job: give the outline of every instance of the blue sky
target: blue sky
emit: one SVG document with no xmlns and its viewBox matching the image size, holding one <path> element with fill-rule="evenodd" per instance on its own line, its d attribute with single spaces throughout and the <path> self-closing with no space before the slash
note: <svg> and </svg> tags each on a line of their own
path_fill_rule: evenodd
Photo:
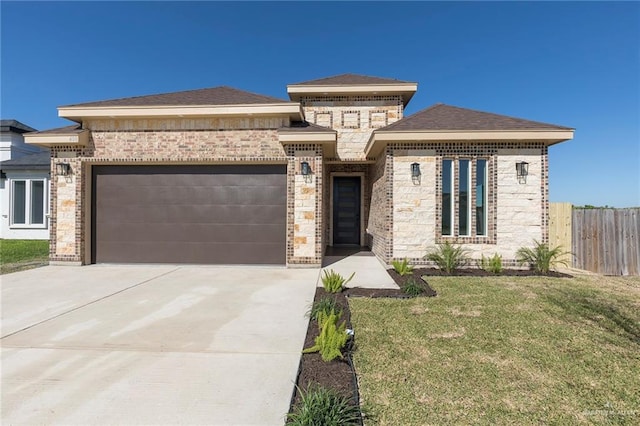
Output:
<svg viewBox="0 0 640 426">
<path fill-rule="evenodd" d="M 80 102 L 225 85 L 286 99 L 286 84 L 350 72 L 419 82 L 418 91 L 405 111 L 407 115 L 439 102 L 577 128 L 574 140 L 550 148 L 550 200 L 619 207 L 640 206 L 640 2 L 447 3 L 431 2 L 312 2 L 259 3 L 179 2 L 1 2 L 1 118 L 14 118 L 40 130 L 69 124 L 57 116 L 56 106 Z"/>
</svg>

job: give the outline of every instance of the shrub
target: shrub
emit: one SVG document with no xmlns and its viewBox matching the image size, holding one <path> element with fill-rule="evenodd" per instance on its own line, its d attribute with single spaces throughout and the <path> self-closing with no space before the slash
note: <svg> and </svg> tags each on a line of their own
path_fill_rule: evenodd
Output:
<svg viewBox="0 0 640 426">
<path fill-rule="evenodd" d="M 428 253 L 425 257 L 427 260 L 435 262 L 438 268 L 450 275 L 455 269 L 465 265 L 468 261 L 467 251 L 460 246 L 454 246 L 447 241 L 443 244 L 439 244 L 438 248 Z"/>
<path fill-rule="evenodd" d="M 416 297 L 422 294 L 424 290 L 423 286 L 418 283 L 414 278 L 410 278 L 401 288 L 404 293 L 410 296 L 415 297 Z"/>
<path fill-rule="evenodd" d="M 346 344 L 348 337 L 346 330 L 346 322 L 344 321 L 339 325 L 337 325 L 338 317 L 334 312 L 326 316 L 321 311 L 318 319 L 321 328 L 320 333 L 316 338 L 314 346 L 303 350 L 303 353 L 310 353 L 319 352 L 323 361 L 329 362 L 338 357 L 343 358 L 342 350 Z"/>
<path fill-rule="evenodd" d="M 324 270 L 322 280 L 323 286 L 325 290 L 330 293 L 337 293 L 343 290 L 344 286 L 355 276 L 355 272 L 346 280 L 342 275 L 336 272 L 333 269 L 329 271 Z"/>
<path fill-rule="evenodd" d="M 519 248 L 516 253 L 517 261 L 522 264 L 526 263 L 529 264 L 530 268 L 541 274 L 548 274 L 551 268 L 558 264 L 562 264 L 566 266 L 566 262 L 559 259 L 562 256 L 570 253 L 562 250 L 560 246 L 550 249 L 548 244 L 538 242 L 537 240 L 534 240 L 534 248 L 523 247 Z"/>
<path fill-rule="evenodd" d="M 413 266 L 409 265 L 408 260 L 406 258 L 401 261 L 400 260 L 396 260 L 392 261 L 392 265 L 394 269 L 400 276 L 404 276 L 412 273 L 413 270 Z"/>
<path fill-rule="evenodd" d="M 500 274 L 502 271 L 502 258 L 499 254 L 495 253 L 492 257 L 485 257 L 483 254 L 480 263 L 482 269 L 488 272 L 496 274 Z"/>
<path fill-rule="evenodd" d="M 323 296 L 312 304 L 310 309 L 307 313 L 307 316 L 313 320 L 317 320 L 321 312 L 326 316 L 328 316 L 332 313 L 336 314 L 337 316 L 341 316 L 341 311 L 338 306 L 334 298 L 326 296 Z"/>
<path fill-rule="evenodd" d="M 310 384 L 305 392 L 298 388 L 302 399 L 294 408 L 293 412 L 288 415 L 288 424 L 298 426 L 347 426 L 360 424 L 359 418 L 360 418 L 358 407 L 350 403 L 347 397 L 342 396 L 332 389 L 326 388 L 316 384 Z"/>
</svg>

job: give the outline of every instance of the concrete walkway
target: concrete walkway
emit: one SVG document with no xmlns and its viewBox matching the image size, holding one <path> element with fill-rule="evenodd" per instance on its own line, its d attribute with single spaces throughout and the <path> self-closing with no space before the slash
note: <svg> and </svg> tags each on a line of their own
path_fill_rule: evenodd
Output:
<svg viewBox="0 0 640 426">
<path fill-rule="evenodd" d="M 399 289 L 397 285 L 387 272 L 385 267 L 375 255 L 370 251 L 362 251 L 358 249 L 340 248 L 331 248 L 327 253 L 323 262 L 323 270 L 333 270 L 339 273 L 346 278 L 355 272 L 353 279 L 347 285 L 348 288 L 358 287 L 365 288 L 388 288 Z M 319 280 L 319 286 L 323 285 Z"/>
<path fill-rule="evenodd" d="M 164 266 L 99 266 L 71 267 L 51 266 L 2 276 L 2 424 L 143 424 L 282 425 L 288 408 L 308 321 L 304 314 L 312 300 L 319 271 L 315 269 L 193 267 Z"/>
</svg>

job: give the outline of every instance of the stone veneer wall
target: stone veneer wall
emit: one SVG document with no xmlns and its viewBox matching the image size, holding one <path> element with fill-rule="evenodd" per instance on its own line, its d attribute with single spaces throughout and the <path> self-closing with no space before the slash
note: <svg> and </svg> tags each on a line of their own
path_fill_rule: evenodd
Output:
<svg viewBox="0 0 640 426">
<path fill-rule="evenodd" d="M 435 150 L 415 149 L 394 149 L 393 156 L 393 257 L 402 257 L 418 259 L 425 255 L 427 249 L 435 245 L 436 237 L 434 232 L 436 223 L 436 195 L 435 191 L 436 175 L 436 163 Z M 419 179 L 413 180 L 411 174 L 411 165 L 414 161 L 420 164 L 421 175 Z"/>
<path fill-rule="evenodd" d="M 312 96 L 302 97 L 300 101 L 303 107 L 306 119 L 312 123 L 335 129 L 337 133 L 337 155 L 340 160 L 366 160 L 364 152 L 366 144 L 373 130 L 393 123 L 401 119 L 403 115 L 403 104 L 402 97 L 398 95 L 392 96 Z"/>
<path fill-rule="evenodd" d="M 370 178 L 368 182 L 371 199 L 367 231 L 367 235 L 369 239 L 369 245 L 373 253 L 385 262 L 389 262 L 393 254 L 392 245 L 393 216 L 391 210 L 393 203 L 393 183 L 392 179 L 393 171 L 393 158 L 388 147 L 380 156 L 375 164 L 371 165 Z"/>
<path fill-rule="evenodd" d="M 66 177 L 53 176 L 51 192 L 51 233 L 50 260 L 77 263 L 89 263 L 88 236 L 84 233 L 90 217 L 90 207 L 85 202 L 86 186 L 90 179 L 90 164 L 209 164 L 235 162 L 247 164 L 256 163 L 288 163 L 289 175 L 288 185 L 295 195 L 289 201 L 295 204 L 295 197 L 306 191 L 307 185 L 297 186 L 295 174 L 296 166 L 304 159 L 312 164 L 315 193 L 305 192 L 315 205 L 322 202 L 322 147 L 314 145 L 283 148 L 278 139 L 277 128 L 290 124 L 287 118 L 254 118 L 146 120 L 89 120 L 82 125 L 91 131 L 88 147 L 60 146 L 52 148 L 52 171 L 58 162 L 71 163 L 73 175 Z M 322 213 L 320 208 L 316 208 L 315 224 L 298 222 L 300 231 L 294 231 L 295 205 L 288 205 L 287 233 L 292 235 L 291 242 L 297 235 L 299 243 L 306 236 L 306 242 L 298 247 L 297 254 L 293 245 L 287 248 L 287 263 L 317 264 L 321 262 L 323 240 L 322 235 Z M 315 154 L 308 157 L 295 157 L 295 150 L 312 150 Z"/>
<path fill-rule="evenodd" d="M 50 260 L 54 262 L 66 262 L 78 264 L 83 261 L 84 239 L 84 216 L 82 212 L 84 204 L 82 195 L 85 183 L 85 178 L 80 161 L 78 157 L 84 151 L 73 148 L 55 147 L 51 149 L 52 161 L 52 168 L 50 207 L 51 216 L 50 221 L 51 228 L 50 233 Z M 68 176 L 57 176 L 55 172 L 57 163 L 69 163 L 72 173 Z"/>
<path fill-rule="evenodd" d="M 318 145 L 292 145 L 287 147 L 287 151 L 289 159 L 288 170 L 288 223 L 294 226 L 288 226 L 287 264 L 321 265 L 324 247 L 322 206 L 323 200 L 323 168 L 322 147 Z M 312 171 L 312 175 L 305 178 L 301 173 L 301 165 L 304 161 L 308 162 Z"/>
<path fill-rule="evenodd" d="M 422 257 L 438 243 L 446 241 L 462 245 L 473 259 L 480 259 L 482 255 L 490 256 L 496 253 L 502 255 L 504 266 L 516 266 L 515 253 L 521 246 L 532 246 L 534 240 L 548 242 L 548 177 L 547 148 L 541 143 L 494 142 L 462 145 L 443 143 L 430 144 L 427 150 L 423 144 L 397 144 L 387 148 L 393 155 L 392 180 L 393 193 L 392 204 L 393 217 L 391 222 L 392 253 L 390 259 L 409 258 L 413 264 L 429 264 Z M 441 158 L 488 158 L 488 237 L 445 237 L 440 235 L 441 221 Z M 526 183 L 519 183 L 516 175 L 515 162 L 525 161 L 529 163 L 529 172 Z M 420 164 L 422 174 L 420 183 L 415 185 L 410 176 L 410 165 L 413 161 Z M 475 205 L 475 191 L 472 191 L 472 205 Z M 472 215 L 472 228 L 475 229 L 475 215 Z M 372 199 L 372 206 L 379 204 Z"/>
</svg>

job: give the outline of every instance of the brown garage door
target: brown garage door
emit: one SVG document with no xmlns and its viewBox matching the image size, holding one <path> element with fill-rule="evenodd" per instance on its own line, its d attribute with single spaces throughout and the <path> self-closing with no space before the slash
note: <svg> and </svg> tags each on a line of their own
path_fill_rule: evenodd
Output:
<svg viewBox="0 0 640 426">
<path fill-rule="evenodd" d="M 261 166 L 93 166 L 92 262 L 97 263 L 108 262 L 121 263 L 258 264 L 284 264 L 286 249 L 286 165 L 265 165 Z"/>
</svg>

